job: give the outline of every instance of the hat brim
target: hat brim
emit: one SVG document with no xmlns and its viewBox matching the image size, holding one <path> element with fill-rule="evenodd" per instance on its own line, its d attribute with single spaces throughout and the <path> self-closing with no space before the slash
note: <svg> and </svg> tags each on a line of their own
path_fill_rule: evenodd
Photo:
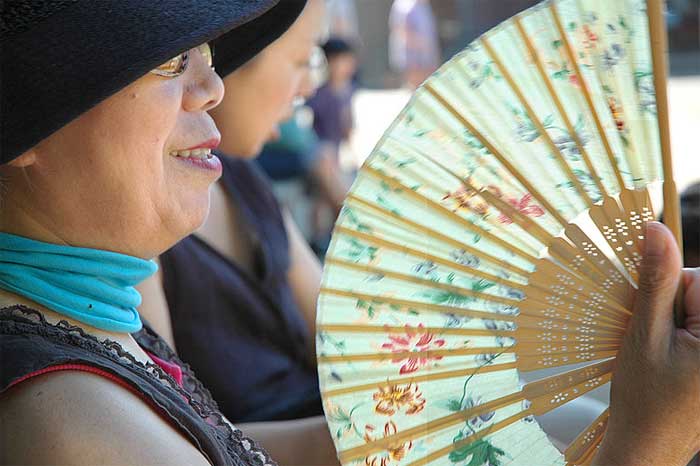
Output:
<svg viewBox="0 0 700 466">
<path fill-rule="evenodd" d="M 0 132 L 0 164 L 10 161 L 103 100 L 127 86 L 173 56 L 198 45 L 215 39 L 221 50 L 215 51 L 215 62 L 227 73 L 244 63 L 284 32 L 293 22 L 304 7 L 304 0 L 160 0 L 156 2 L 139 0 L 81 1 L 63 9 L 30 28 L 13 36 L 2 38 L 0 53 L 3 73 L 0 86 L 0 102 L 2 113 Z"/>
<path fill-rule="evenodd" d="M 216 69 L 220 76 L 225 77 L 257 54 L 281 35 L 280 30 L 285 31 L 290 27 L 303 10 L 307 0 L 281 0 L 278 5 L 270 9 L 258 18 L 232 30 L 213 41 L 215 54 L 214 61 Z"/>
</svg>

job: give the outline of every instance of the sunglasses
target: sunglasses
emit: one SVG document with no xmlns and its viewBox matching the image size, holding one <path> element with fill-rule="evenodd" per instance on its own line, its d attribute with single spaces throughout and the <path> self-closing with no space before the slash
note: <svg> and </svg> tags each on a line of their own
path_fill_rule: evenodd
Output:
<svg viewBox="0 0 700 466">
<path fill-rule="evenodd" d="M 189 58 L 189 54 L 195 49 L 199 51 L 205 59 L 209 67 L 212 67 L 213 63 L 213 54 L 209 43 L 203 43 L 194 49 L 183 52 L 174 57 L 151 71 L 153 74 L 164 77 L 176 77 L 182 75 L 187 69 Z"/>
</svg>

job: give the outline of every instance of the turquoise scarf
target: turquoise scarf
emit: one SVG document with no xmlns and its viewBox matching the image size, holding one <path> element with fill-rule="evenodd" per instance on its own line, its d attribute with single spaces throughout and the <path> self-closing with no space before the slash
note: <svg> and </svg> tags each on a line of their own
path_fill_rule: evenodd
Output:
<svg viewBox="0 0 700 466">
<path fill-rule="evenodd" d="M 106 331 L 129 333 L 141 330 L 142 324 L 136 307 L 141 304 L 141 297 L 134 286 L 158 271 L 155 262 L 108 251 L 51 244 L 0 232 L 0 288 L 16 293 L 70 318 Z"/>
</svg>

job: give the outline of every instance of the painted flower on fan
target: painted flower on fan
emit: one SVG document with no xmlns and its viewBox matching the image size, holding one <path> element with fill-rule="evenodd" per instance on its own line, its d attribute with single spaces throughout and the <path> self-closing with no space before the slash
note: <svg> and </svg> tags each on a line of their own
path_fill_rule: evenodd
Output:
<svg viewBox="0 0 700 466">
<path fill-rule="evenodd" d="M 583 25 L 582 32 L 583 30 L 584 39 L 583 44 L 585 48 L 594 48 L 598 40 L 598 36 L 592 31 L 588 25 Z"/>
<path fill-rule="evenodd" d="M 429 260 L 425 260 L 415 265 L 412 270 L 419 275 L 431 276 L 437 269 L 437 265 L 433 261 Z"/>
<path fill-rule="evenodd" d="M 340 439 L 351 434 L 355 434 L 361 438 L 363 437 L 362 433 L 356 426 L 352 418 L 352 416 L 356 409 L 362 405 L 355 405 L 348 413 L 339 405 L 335 404 L 327 400 L 325 402 L 325 410 L 328 421 L 333 426 L 331 430 L 337 427 L 335 434 L 335 438 Z"/>
<path fill-rule="evenodd" d="M 610 48 L 604 51 L 602 61 L 603 61 L 603 65 L 606 70 L 609 70 L 616 66 L 625 55 L 625 51 L 623 47 L 619 44 L 613 43 Z"/>
<path fill-rule="evenodd" d="M 374 393 L 373 400 L 377 402 L 375 409 L 377 413 L 390 416 L 401 410 L 403 407 L 407 407 L 405 414 L 410 415 L 415 414 L 423 410 L 426 402 L 419 390 L 418 385 L 411 383 L 405 385 L 391 385 L 379 387 L 378 391 Z"/>
<path fill-rule="evenodd" d="M 412 441 L 389 445 L 386 451 L 380 454 L 366 457 L 365 462 L 365 466 L 389 466 L 398 465 L 404 459 L 408 452 L 412 449 L 413 445 Z M 384 438 L 394 435 L 398 432 L 397 425 L 392 421 L 388 421 L 384 427 Z M 371 442 L 378 439 L 374 435 L 375 427 L 369 424 L 365 426 L 365 434 L 364 438 L 366 442 Z"/>
<path fill-rule="evenodd" d="M 482 353 L 475 356 L 475 362 L 480 366 L 489 365 L 487 364 L 492 364 L 493 362 L 498 356 L 497 354 L 489 353 Z"/>
<path fill-rule="evenodd" d="M 461 265 L 478 268 L 480 265 L 480 259 L 475 255 L 468 253 L 463 249 L 459 249 L 457 250 L 453 250 L 450 254 L 451 258 L 457 263 Z"/>
<path fill-rule="evenodd" d="M 521 214 L 533 217 L 539 217 L 544 215 L 544 210 L 539 206 L 531 203 L 532 199 L 532 195 L 528 193 L 519 199 L 515 198 L 506 198 L 506 201 Z M 512 224 L 513 220 L 503 213 L 498 216 L 499 223 L 507 224 Z"/>
<path fill-rule="evenodd" d="M 624 121 L 621 107 L 613 96 L 608 96 L 608 105 L 611 115 L 612 116 L 618 131 L 625 131 L 625 123 Z"/>
<path fill-rule="evenodd" d="M 441 355 L 431 355 L 427 352 L 444 347 L 446 343 L 444 339 L 435 338 L 434 334 L 424 331 L 424 324 L 420 324 L 414 328 L 409 325 L 405 325 L 405 333 L 401 335 L 389 335 L 389 342 L 382 344 L 381 348 L 397 354 L 392 360 L 393 363 L 403 363 L 400 369 L 400 374 L 406 374 L 415 372 L 422 367 L 427 365 L 434 361 L 442 359 Z M 410 353 L 416 353 L 415 356 Z"/>
<path fill-rule="evenodd" d="M 578 87 L 580 86 L 580 82 L 577 74 L 572 72 L 568 75 L 568 80 L 570 84 L 576 87 Z"/>
<path fill-rule="evenodd" d="M 487 203 L 480 199 L 474 197 L 478 195 L 477 191 L 465 185 L 461 185 L 457 190 L 448 193 L 441 199 L 444 201 L 450 199 L 456 201 L 457 206 L 453 211 L 464 209 L 472 211 L 480 215 L 484 215 L 488 213 L 489 207 Z M 500 190 L 495 186 L 488 185 L 487 189 L 500 197 Z M 466 182 L 470 182 L 468 178 Z"/>
<path fill-rule="evenodd" d="M 477 429 L 481 427 L 486 423 L 490 421 L 495 415 L 495 411 L 487 411 L 489 412 L 484 412 L 472 418 L 468 421 L 472 428 Z M 481 397 L 474 399 L 471 397 L 467 397 L 464 404 L 464 409 L 467 410 L 472 409 L 483 404 Z"/>
<path fill-rule="evenodd" d="M 455 210 L 462 208 L 466 209 L 470 209 L 470 205 L 469 201 L 474 194 L 473 190 L 468 188 L 465 186 L 460 186 L 457 190 L 453 191 L 448 191 L 442 198 L 443 202 L 450 199 L 456 201 L 457 207 Z"/>
</svg>

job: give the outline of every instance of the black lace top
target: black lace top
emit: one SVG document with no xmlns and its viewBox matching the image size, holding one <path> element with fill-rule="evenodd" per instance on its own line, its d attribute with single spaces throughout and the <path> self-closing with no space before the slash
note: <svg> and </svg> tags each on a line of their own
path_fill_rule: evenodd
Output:
<svg viewBox="0 0 700 466">
<path fill-rule="evenodd" d="M 209 392 L 195 377 L 188 365 L 182 362 L 162 339 L 147 327 L 133 335 L 139 345 L 146 351 L 163 360 L 179 365 L 183 372 L 182 387 L 159 366 L 153 363 L 144 364 L 137 360 L 118 343 L 111 341 L 101 341 L 64 321 L 57 324 L 48 323 L 39 312 L 24 306 L 13 306 L 0 309 L 0 396 L 17 380 L 36 371 L 61 364 L 79 364 L 93 366 L 116 376 L 131 386 L 169 418 L 173 426 L 182 432 L 213 465 L 244 465 L 260 466 L 275 465 L 266 452 L 240 431 L 225 421 Z"/>
</svg>

